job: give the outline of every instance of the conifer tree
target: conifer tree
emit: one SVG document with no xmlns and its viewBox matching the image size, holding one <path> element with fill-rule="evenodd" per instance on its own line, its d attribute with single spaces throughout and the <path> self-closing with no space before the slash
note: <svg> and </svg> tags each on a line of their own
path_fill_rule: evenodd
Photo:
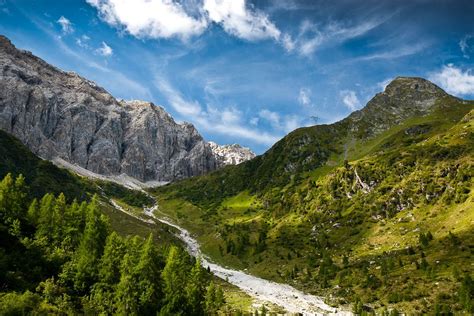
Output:
<svg viewBox="0 0 474 316">
<path fill-rule="evenodd" d="M 110 285 L 119 283 L 120 277 L 120 271 L 121 263 L 125 254 L 125 245 L 122 239 L 116 232 L 113 232 L 107 237 L 103 255 L 100 260 L 99 277 L 99 281 L 102 283 L 108 284 Z"/>
<path fill-rule="evenodd" d="M 202 267 L 199 259 L 197 259 L 191 271 L 188 283 L 186 287 L 186 294 L 189 305 L 190 310 L 189 312 L 194 315 L 202 315 L 204 312 L 203 304 L 206 293 L 206 287 L 207 285 L 205 271 Z"/>
<path fill-rule="evenodd" d="M 94 197 L 87 207 L 87 217 L 85 229 L 78 249 L 76 253 L 74 285 L 76 290 L 83 291 L 90 287 L 97 279 L 98 275 L 98 266 L 99 260 L 102 254 L 108 232 L 108 228 L 107 221 L 104 216 L 98 213 L 97 197 Z"/>
<path fill-rule="evenodd" d="M 139 315 L 139 297 L 140 293 L 138 293 L 137 288 L 137 281 L 133 272 L 134 267 L 132 257 L 127 253 L 123 258 L 121 266 L 121 274 L 120 281 L 117 286 L 115 293 L 115 303 L 117 314 L 122 315 Z"/>
<path fill-rule="evenodd" d="M 15 219 L 19 220 L 23 220 L 26 216 L 27 211 L 26 198 L 26 188 L 24 176 L 20 175 L 14 180 L 11 174 L 9 172 L 0 183 L 0 217 L 3 222 L 8 225 L 12 223 Z"/>
<path fill-rule="evenodd" d="M 164 291 L 164 300 L 165 304 L 161 310 L 162 315 L 174 314 L 175 315 L 180 315 L 184 314 L 186 306 L 186 298 L 182 287 L 186 284 L 186 275 L 187 273 L 184 258 L 184 254 L 176 247 L 172 246 L 169 251 L 166 262 L 166 264 L 161 274 L 164 284 L 163 293 Z"/>
<path fill-rule="evenodd" d="M 143 245 L 140 255 L 140 259 L 137 265 L 134 273 L 135 273 L 137 277 L 140 309 L 140 314 L 150 314 L 156 312 L 158 309 L 161 293 L 160 284 L 159 266 L 157 260 L 158 256 L 153 242 L 153 236 L 151 233 Z"/>
<path fill-rule="evenodd" d="M 64 218 L 66 211 L 67 204 L 66 203 L 66 197 L 62 192 L 56 199 L 53 207 L 52 222 L 52 228 L 51 226 L 52 233 L 52 237 L 54 241 L 54 244 L 60 244 L 65 236 L 62 234 L 65 229 L 65 223 Z"/>
<path fill-rule="evenodd" d="M 212 280 L 207 288 L 205 299 L 205 303 L 206 313 L 209 315 L 214 315 L 217 313 L 216 302 L 216 288 Z"/>
<path fill-rule="evenodd" d="M 208 287 L 206 292 L 204 304 L 205 306 L 205 311 L 207 315 L 216 315 L 218 311 L 223 305 L 225 302 L 224 295 L 222 289 L 218 286 L 217 286 L 211 281 Z"/>
<path fill-rule="evenodd" d="M 38 221 L 39 213 L 39 204 L 37 199 L 35 197 L 31 203 L 28 209 L 27 215 L 29 222 L 33 224 L 33 225 L 37 225 Z"/>
<path fill-rule="evenodd" d="M 46 238 L 47 240 L 51 240 L 51 229 L 53 224 L 52 221 L 52 213 L 54 205 L 55 199 L 53 194 L 47 193 L 49 194 L 44 195 L 40 202 L 39 211 L 39 216 L 37 221 L 38 223 L 37 230 L 35 235 L 36 239 Z"/>
</svg>

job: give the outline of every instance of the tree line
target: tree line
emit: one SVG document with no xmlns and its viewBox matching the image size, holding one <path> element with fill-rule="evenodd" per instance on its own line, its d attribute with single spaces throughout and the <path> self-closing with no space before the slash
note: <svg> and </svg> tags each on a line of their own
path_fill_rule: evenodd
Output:
<svg viewBox="0 0 474 316">
<path fill-rule="evenodd" d="M 0 315 L 11 315 L 37 313 L 51 314 L 152 315 L 214 315 L 224 304 L 223 290 L 212 282 L 210 273 L 201 266 L 200 260 L 190 256 L 180 247 L 164 245 L 158 248 L 151 233 L 146 239 L 135 236 L 123 237 L 111 230 L 107 217 L 102 213 L 99 199 L 96 195 L 89 201 L 68 203 L 64 194 L 46 194 L 40 199 L 30 199 L 24 177 L 20 175 L 15 180 L 9 173 L 0 183 Z"/>
</svg>

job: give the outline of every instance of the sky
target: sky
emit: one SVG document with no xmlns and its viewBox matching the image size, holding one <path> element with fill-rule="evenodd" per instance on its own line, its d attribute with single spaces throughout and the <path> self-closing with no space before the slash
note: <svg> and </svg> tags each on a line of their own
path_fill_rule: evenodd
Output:
<svg viewBox="0 0 474 316">
<path fill-rule="evenodd" d="M 103 87 L 117 98 L 146 100 L 163 107 L 179 122 L 192 122 L 205 139 L 221 144 L 236 143 L 249 147 L 260 155 L 287 133 L 299 127 L 336 122 L 363 106 L 397 76 L 419 76 L 433 81 L 453 95 L 466 99 L 474 99 L 474 1 L 399 0 L 341 0 L 337 1 L 255 0 L 62 0 L 0 0 L 0 33 L 6 36 L 19 48 L 28 50 L 61 69 L 76 72 Z"/>
</svg>

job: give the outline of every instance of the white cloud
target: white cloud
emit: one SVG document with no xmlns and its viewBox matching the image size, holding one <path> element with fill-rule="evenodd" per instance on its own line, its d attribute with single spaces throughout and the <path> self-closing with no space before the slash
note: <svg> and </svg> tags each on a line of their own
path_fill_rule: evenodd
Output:
<svg viewBox="0 0 474 316">
<path fill-rule="evenodd" d="M 310 125 L 310 123 L 303 120 L 299 116 L 295 115 L 285 115 L 281 116 L 279 113 L 271 111 L 267 109 L 262 109 L 258 114 L 260 119 L 268 122 L 274 130 L 286 133 L 290 132 L 299 127 L 306 126 Z"/>
<path fill-rule="evenodd" d="M 385 51 L 376 53 L 355 58 L 351 61 L 361 61 L 382 60 L 387 60 L 399 58 L 412 55 L 417 53 L 423 50 L 429 46 L 430 42 L 420 42 L 413 45 L 408 45 Z"/>
<path fill-rule="evenodd" d="M 198 101 L 189 101 L 184 98 L 179 91 L 175 90 L 167 81 L 160 79 L 156 79 L 155 84 L 159 90 L 163 93 L 167 100 L 176 112 L 180 115 L 196 124 L 198 128 L 204 130 L 219 134 L 247 139 L 258 144 L 272 145 L 281 137 L 261 130 L 256 130 L 255 125 L 252 127 L 247 127 L 243 121 L 243 114 L 237 109 L 232 107 L 228 107 L 220 109 L 210 106 L 203 109 Z M 257 125 L 259 120 L 253 122 Z"/>
<path fill-rule="evenodd" d="M 224 30 L 228 33 L 244 39 L 250 40 L 273 39 L 278 40 L 280 36 L 280 31 L 269 19 L 264 13 L 247 8 L 245 0 L 204 0 L 203 8 L 207 13 L 210 20 L 223 26 Z"/>
<path fill-rule="evenodd" d="M 254 117 L 250 119 L 249 123 L 254 126 L 257 126 L 259 122 L 259 117 Z"/>
<path fill-rule="evenodd" d="M 113 53 L 113 49 L 109 46 L 103 41 L 101 47 L 100 47 L 95 51 L 99 54 L 103 56 L 108 57 L 112 55 Z"/>
<path fill-rule="evenodd" d="M 192 36 L 201 34 L 207 26 L 206 20 L 188 15 L 181 4 L 173 1 L 165 0 L 86 0 L 89 4 L 97 8 L 102 19 L 109 24 L 118 27 L 124 27 L 127 32 L 136 37 L 141 38 L 167 38 L 176 37 L 186 39 Z"/>
<path fill-rule="evenodd" d="M 191 5 L 172 0 L 86 0 L 89 4 L 97 8 L 102 19 L 109 24 L 118 27 L 122 27 L 133 36 L 141 38 L 169 38 L 176 37 L 185 40 L 193 36 L 202 34 L 208 27 L 212 23 L 220 24 L 226 32 L 243 39 L 250 40 L 273 39 L 278 40 L 280 36 L 280 31 L 269 19 L 267 15 L 254 9 L 243 0 L 205 0 Z"/>
<path fill-rule="evenodd" d="M 89 49 L 91 47 L 88 44 L 89 39 L 90 41 L 90 37 L 86 35 L 82 35 L 81 37 L 76 38 L 76 44 L 79 46 L 83 48 Z"/>
<path fill-rule="evenodd" d="M 281 129 L 280 116 L 278 113 L 265 109 L 264 109 L 259 112 L 259 116 L 260 118 L 269 122 L 274 129 Z"/>
<path fill-rule="evenodd" d="M 180 114 L 187 116 L 191 116 L 196 117 L 200 115 L 202 110 L 201 107 L 197 101 L 187 101 L 182 97 L 180 93 L 173 88 L 167 81 L 160 79 L 156 79 L 155 84 L 158 88 L 167 98 L 173 108 Z"/>
<path fill-rule="evenodd" d="M 74 29 L 71 22 L 66 18 L 63 16 L 61 16 L 57 21 L 57 23 L 61 26 L 63 34 L 69 34 L 75 31 L 74 30 Z"/>
<path fill-rule="evenodd" d="M 361 104 L 355 92 L 356 91 L 348 90 L 342 90 L 340 93 L 341 98 L 343 103 L 346 107 L 352 111 L 354 111 L 360 108 Z"/>
<path fill-rule="evenodd" d="M 378 89 L 382 89 L 380 90 L 385 91 L 386 88 L 391 81 L 393 81 L 393 78 L 388 78 L 384 80 L 380 82 L 379 82 L 376 84 Z"/>
<path fill-rule="evenodd" d="M 295 49 L 296 45 L 296 43 L 289 34 L 284 34 L 281 38 L 281 42 L 284 48 L 289 52 L 293 51 Z"/>
<path fill-rule="evenodd" d="M 472 51 L 471 47 L 469 47 L 473 44 L 469 43 L 472 40 L 470 39 L 474 39 L 474 36 L 472 35 L 467 35 L 461 39 L 459 43 L 459 46 L 463 54 L 463 57 L 468 59 L 470 58 L 470 54 Z"/>
<path fill-rule="evenodd" d="M 302 105 L 307 107 L 313 105 L 312 102 L 312 98 L 311 100 L 312 93 L 311 89 L 307 88 L 301 88 L 299 92 L 298 98 L 298 102 Z"/>
<path fill-rule="evenodd" d="M 324 45 L 337 44 L 356 37 L 361 36 L 381 25 L 385 20 L 380 19 L 376 20 L 372 19 L 359 24 L 347 25 L 335 22 L 330 23 L 324 27 L 320 27 L 308 20 L 303 20 L 300 25 L 299 32 L 295 39 L 287 38 L 288 39 L 283 38 L 283 46 L 289 51 L 296 49 L 299 54 L 305 56 L 310 56 L 320 47 Z"/>
<path fill-rule="evenodd" d="M 449 65 L 444 66 L 440 71 L 433 73 L 428 78 L 439 85 L 449 93 L 456 95 L 474 95 L 474 75 L 470 69 L 465 71 L 461 69 L 456 67 L 452 64 L 447 64 Z"/>
</svg>

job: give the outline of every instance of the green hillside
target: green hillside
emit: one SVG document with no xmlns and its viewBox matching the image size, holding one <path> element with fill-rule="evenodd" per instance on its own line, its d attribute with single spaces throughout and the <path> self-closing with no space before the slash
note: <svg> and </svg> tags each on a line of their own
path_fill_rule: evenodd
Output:
<svg viewBox="0 0 474 316">
<path fill-rule="evenodd" d="M 370 310 L 382 311 L 387 307 L 410 313 L 473 312 L 474 286 L 472 281 L 474 250 L 474 102 L 454 98 L 427 81 L 417 78 L 399 78 L 390 84 L 386 91 L 373 98 L 364 109 L 335 124 L 298 129 L 274 145 L 267 153 L 241 165 L 228 167 L 208 175 L 171 184 L 153 191 L 159 200 L 161 210 L 198 235 L 204 251 L 214 259 L 229 266 L 248 269 L 251 273 L 329 297 L 334 304 L 353 302 L 355 311 Z"/>
</svg>

